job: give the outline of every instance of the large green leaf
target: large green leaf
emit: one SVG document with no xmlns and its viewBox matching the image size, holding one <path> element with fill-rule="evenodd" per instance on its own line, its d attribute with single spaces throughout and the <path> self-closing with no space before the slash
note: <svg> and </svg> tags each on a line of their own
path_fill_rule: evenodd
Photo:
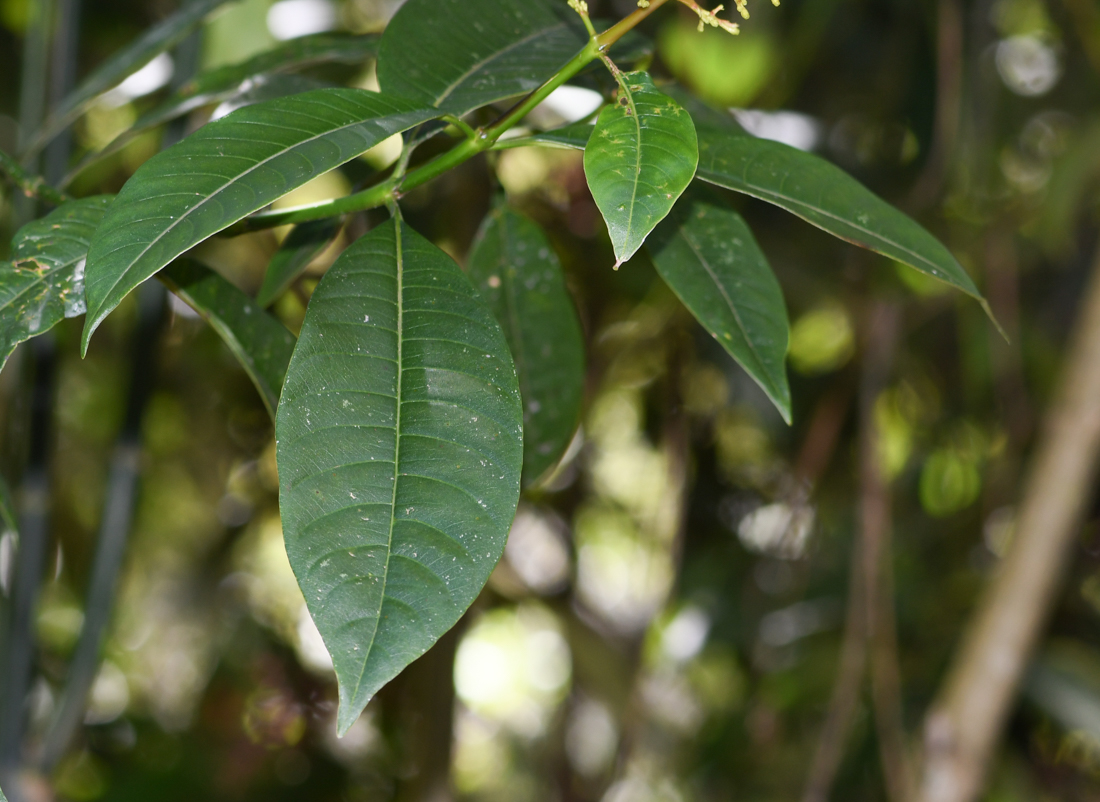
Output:
<svg viewBox="0 0 1100 802">
<path fill-rule="evenodd" d="M 401 222 L 391 222 L 374 229 L 344 252 L 315 289 L 288 372 L 276 423 L 281 513 L 288 555 L 314 620 L 333 659 L 339 686 L 338 730 L 345 733 L 374 694 L 452 626 L 477 596 L 501 555 L 517 505 L 522 464 L 522 409 L 514 367 L 501 329 L 456 263 Z"/>
<path fill-rule="evenodd" d="M 218 274 L 195 262 L 188 260 L 177 260 L 161 273 L 160 277 L 169 288 L 206 320 L 226 344 L 255 384 L 270 414 L 274 418 L 282 385 L 296 339 L 279 321 L 267 313 L 243 292 Z"/>
<path fill-rule="evenodd" d="M 791 401 L 785 366 L 790 331 L 782 290 L 744 220 L 733 211 L 699 199 L 685 198 L 655 231 L 648 246 L 659 274 L 699 321 L 764 390 L 789 423 L 791 416 Z"/>
<path fill-rule="evenodd" d="M 761 199 L 785 209 L 837 237 L 887 256 L 950 284 L 977 299 L 981 297 L 972 280 L 948 249 L 918 223 L 870 191 L 838 167 L 814 155 L 781 143 L 750 136 L 731 119 L 721 128 L 708 117 L 707 121 L 697 120 L 700 157 L 698 175 L 704 181 Z"/>
<path fill-rule="evenodd" d="M 668 213 L 694 177 L 698 158 L 696 134 L 690 115 L 672 99 L 655 88 L 649 75 L 643 72 L 622 74 L 617 102 L 604 108 L 585 149 L 584 167 L 589 187 L 607 225 L 619 266 L 636 253 L 652 230 Z"/>
<path fill-rule="evenodd" d="M 577 15 L 561 0 L 408 0 L 388 24 L 379 47 L 378 78 L 382 91 L 411 98 L 459 116 L 478 107 L 533 91 L 551 77 L 587 44 L 588 36 Z"/>
<path fill-rule="evenodd" d="M 246 107 L 214 122 L 146 162 L 124 186 L 91 243 L 86 274 L 87 317 L 83 337 L 84 351 L 92 333 L 115 306 L 135 287 L 191 247 L 318 176 L 358 156 L 391 135 L 431 118 L 437 114 L 405 100 L 357 89 L 324 89 Z"/>
<path fill-rule="evenodd" d="M 270 76 L 317 64 L 336 62 L 357 63 L 373 57 L 377 50 L 378 35 L 353 35 L 337 33 L 323 33 L 292 39 L 242 62 L 214 69 L 200 75 L 180 88 L 138 119 L 130 129 L 120 135 L 101 151 L 88 155 L 74 171 L 74 176 L 92 163 L 120 149 L 138 134 L 204 106 L 234 99 L 249 91 L 258 82 L 268 82 Z"/>
<path fill-rule="evenodd" d="M 268 307 L 282 294 L 318 255 L 330 245 L 340 229 L 341 223 L 338 219 L 328 218 L 299 224 L 290 233 L 270 261 L 262 284 L 256 299 L 260 307 Z"/>
<path fill-rule="evenodd" d="M 84 263 L 92 237 L 113 196 L 97 196 L 65 203 L 45 217 L 23 226 L 17 233 L 12 244 L 12 262 L 0 263 L 0 367 L 18 344 L 47 331 L 63 319 L 77 316 L 85 313 L 84 290 Z"/>
<path fill-rule="evenodd" d="M 101 94 L 112 88 L 160 54 L 181 41 L 202 23 L 203 19 L 220 6 L 235 0 L 192 0 L 182 4 L 179 10 L 148 30 L 130 44 L 116 53 L 90 75 L 69 95 L 59 105 L 31 140 L 26 152 L 33 153 L 38 151 L 85 112 Z"/>
<path fill-rule="evenodd" d="M 504 207 L 488 216 L 469 259 L 468 272 L 503 328 L 515 361 L 524 407 L 524 484 L 533 483 L 557 462 L 568 446 L 578 422 L 585 384 L 584 339 L 576 312 L 566 287 L 560 262 L 541 230 L 532 221 Z"/>
</svg>

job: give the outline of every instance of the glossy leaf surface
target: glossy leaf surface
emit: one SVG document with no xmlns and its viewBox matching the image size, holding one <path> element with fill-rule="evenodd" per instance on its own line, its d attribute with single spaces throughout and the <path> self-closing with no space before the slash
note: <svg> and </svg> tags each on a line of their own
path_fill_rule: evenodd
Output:
<svg viewBox="0 0 1100 802">
<path fill-rule="evenodd" d="M 515 362 L 524 408 L 524 484 L 532 484 L 558 461 L 570 443 L 577 426 L 584 389 L 585 373 L 584 342 L 578 317 L 566 286 L 560 262 L 540 228 L 530 220 L 503 207 L 487 217 L 469 259 L 468 273 L 503 328 Z"/>
<path fill-rule="evenodd" d="M 84 314 L 84 264 L 93 235 L 113 196 L 97 196 L 65 203 L 45 217 L 27 224 L 18 231 L 12 243 L 12 262 L 0 263 L 0 367 L 18 344 L 47 331 L 63 319 Z"/>
<path fill-rule="evenodd" d="M 209 323 L 226 344 L 255 384 L 270 414 L 274 418 L 281 389 L 295 342 L 294 335 L 243 292 L 214 271 L 190 260 L 177 260 L 160 275 L 165 284 Z"/>
<path fill-rule="evenodd" d="M 84 350 L 92 333 L 107 315 L 132 289 L 191 247 L 318 176 L 358 156 L 391 135 L 431 118 L 435 114 L 406 101 L 359 89 L 325 89 L 250 106 L 211 123 L 183 141 L 147 161 L 124 186 L 92 242 L 88 258 L 86 290 L 89 311 L 83 337 Z"/>
<path fill-rule="evenodd" d="M 90 75 L 69 95 L 59 105 L 32 141 L 27 150 L 36 153 L 65 128 L 83 114 L 101 94 L 111 89 L 159 55 L 181 41 L 203 22 L 204 18 L 220 6 L 235 0 L 193 0 L 182 4 L 179 10 L 148 30 L 127 46 L 113 55 Z"/>
<path fill-rule="evenodd" d="M 778 142 L 757 138 L 745 132 L 731 119 L 728 128 L 697 120 L 700 157 L 698 176 L 704 181 L 758 198 L 783 208 L 835 236 L 889 257 L 948 283 L 976 298 L 981 297 L 972 280 L 948 249 L 918 223 L 873 193 L 841 169 L 814 155 Z"/>
<path fill-rule="evenodd" d="M 760 385 L 789 423 L 791 416 L 791 401 L 785 366 L 789 334 L 789 324 L 781 288 L 745 221 L 733 211 L 690 196 L 680 203 L 654 233 L 648 246 L 659 274 L 701 324 Z"/>
<path fill-rule="evenodd" d="M 556 0 L 408 0 L 388 24 L 379 47 L 378 80 L 383 91 L 420 101 L 459 116 L 478 107 L 532 91 L 546 81 L 587 44 L 588 37 L 578 16 L 563 2 Z"/>
<path fill-rule="evenodd" d="M 177 90 L 151 110 L 141 115 L 135 123 L 102 150 L 88 155 L 66 180 L 66 184 L 89 165 L 119 150 L 138 134 L 204 106 L 234 99 L 250 91 L 257 82 L 268 82 L 273 75 L 313 65 L 333 62 L 358 63 L 373 57 L 377 49 L 378 36 L 323 33 L 292 39 L 242 62 L 214 69 L 200 75 Z"/>
<path fill-rule="evenodd" d="M 668 213 L 694 177 L 698 156 L 696 133 L 690 115 L 671 98 L 657 90 L 646 72 L 623 74 L 619 98 L 601 112 L 585 150 L 584 167 L 589 187 L 606 223 L 619 266 L 635 254 L 651 231 Z"/>
<path fill-rule="evenodd" d="M 340 256 L 313 294 L 286 379 L 276 425 L 281 511 L 287 552 L 315 622 L 332 657 L 339 685 L 338 732 L 345 733 L 374 694 L 447 631 L 477 597 L 502 553 L 517 504 L 522 463 L 522 410 L 515 372 L 503 333 L 467 278 L 450 258 L 402 223 L 389 222 L 360 238 Z"/>
<path fill-rule="evenodd" d="M 267 308 L 281 295 L 308 266 L 310 262 L 331 244 L 342 226 L 340 220 L 331 218 L 300 224 L 294 228 L 271 259 L 256 300 L 261 307 Z"/>
</svg>

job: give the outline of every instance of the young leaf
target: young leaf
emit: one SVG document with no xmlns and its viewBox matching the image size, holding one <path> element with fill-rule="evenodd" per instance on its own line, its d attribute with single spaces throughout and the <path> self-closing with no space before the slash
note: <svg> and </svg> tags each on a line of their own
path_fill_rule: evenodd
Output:
<svg viewBox="0 0 1100 802">
<path fill-rule="evenodd" d="M 408 0 L 391 20 L 384 33 L 379 47 L 378 80 L 383 91 L 438 107 L 449 114 L 462 115 L 478 107 L 530 92 L 550 78 L 587 44 L 588 36 L 577 15 L 561 0 Z"/>
<path fill-rule="evenodd" d="M 83 114 L 101 94 L 112 88 L 145 65 L 160 53 L 169 49 L 189 35 L 214 10 L 232 0 L 193 0 L 182 4 L 179 10 L 145 32 L 137 39 L 110 58 L 90 75 L 85 81 L 63 100 L 32 139 L 25 153 L 37 153 L 64 129 Z"/>
<path fill-rule="evenodd" d="M 263 308 L 270 306 L 294 281 L 318 255 L 330 245 L 341 227 L 340 220 L 331 218 L 303 223 L 295 227 L 284 241 L 269 263 L 264 280 L 255 300 Z"/>
<path fill-rule="evenodd" d="M 789 331 L 789 324 L 781 288 L 743 219 L 733 211 L 693 198 L 685 198 L 655 231 L 648 246 L 659 274 L 699 321 L 764 390 L 789 424 L 791 417 L 791 398 L 785 368 Z"/>
<path fill-rule="evenodd" d="M 388 137 L 435 116 L 436 112 L 415 106 L 408 101 L 358 89 L 324 89 L 250 106 L 208 124 L 191 136 L 147 161 L 126 183 L 92 241 L 86 273 L 87 316 L 81 348 L 86 351 L 89 338 L 108 313 L 135 287 L 188 249 L 307 182 L 365 152 Z"/>
<path fill-rule="evenodd" d="M 159 275 L 166 285 L 210 324 L 238 360 L 257 388 L 270 414 L 274 419 L 281 389 L 296 339 L 277 319 L 268 314 L 243 292 L 216 273 L 191 260 L 176 260 Z"/>
<path fill-rule="evenodd" d="M 607 225 L 617 260 L 616 268 L 635 254 L 651 231 L 668 213 L 694 176 L 698 159 L 696 133 L 690 115 L 671 98 L 657 90 L 646 72 L 622 74 L 619 99 L 601 112 L 584 154 L 584 167 L 589 187 Z"/>
<path fill-rule="evenodd" d="M 339 690 L 338 731 L 345 733 L 375 693 L 444 634 L 476 598 L 501 555 L 517 505 L 522 464 L 522 410 L 515 372 L 502 331 L 464 274 L 451 259 L 404 224 L 396 220 L 372 230 L 344 252 L 315 289 L 290 365 L 276 422 L 281 514 L 288 555 L 314 620 L 333 659 Z"/>
<path fill-rule="evenodd" d="M 295 38 L 240 63 L 221 67 L 202 74 L 180 88 L 151 110 L 140 116 L 130 129 L 121 134 L 102 150 L 88 155 L 63 183 L 67 184 L 89 165 L 119 150 L 140 133 L 207 105 L 234 99 L 250 89 L 257 80 L 262 81 L 274 75 L 317 64 L 336 62 L 360 63 L 374 56 L 377 49 L 378 35 L 359 35 L 323 33 Z"/>
<path fill-rule="evenodd" d="M 27 224 L 18 231 L 12 243 L 12 262 L 0 263 L 0 368 L 19 343 L 46 332 L 63 319 L 84 314 L 84 262 L 93 235 L 113 197 L 105 195 L 67 202 L 43 218 Z"/>
<path fill-rule="evenodd" d="M 972 280 L 948 249 L 918 223 L 874 194 L 841 169 L 816 156 L 778 142 L 756 138 L 746 133 L 731 118 L 729 127 L 720 128 L 697 120 L 700 156 L 698 175 L 704 181 L 758 198 L 783 208 L 837 237 L 894 259 L 950 284 L 976 299 L 982 299 Z"/>
<path fill-rule="evenodd" d="M 487 217 L 469 259 L 468 272 L 505 332 L 515 362 L 524 406 L 524 485 L 533 483 L 557 462 L 568 446 L 576 428 L 583 398 L 585 376 L 583 335 L 575 309 L 566 287 L 560 262 L 539 227 L 526 218 L 503 207 Z"/>
</svg>

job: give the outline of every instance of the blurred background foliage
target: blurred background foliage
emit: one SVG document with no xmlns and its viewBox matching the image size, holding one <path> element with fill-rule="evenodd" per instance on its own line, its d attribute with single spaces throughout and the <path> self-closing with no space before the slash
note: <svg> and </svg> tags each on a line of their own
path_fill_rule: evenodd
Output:
<svg viewBox="0 0 1100 802">
<path fill-rule="evenodd" d="M 822 154 L 919 219 L 947 243 L 981 286 L 1012 341 L 1001 340 L 978 307 L 909 269 L 840 243 L 770 206 L 734 197 L 781 279 L 793 323 L 790 359 L 796 422 L 788 429 L 757 388 L 691 320 L 642 256 L 612 274 L 613 257 L 576 154 L 528 147 L 477 160 L 405 198 L 408 221 L 461 261 L 498 188 L 546 229 L 565 264 L 590 349 L 583 425 L 558 471 L 522 503 L 503 562 L 457 630 L 380 694 L 344 740 L 334 738 L 335 687 L 327 654 L 306 612 L 281 544 L 272 425 L 253 387 L 209 327 L 174 301 L 157 335 L 149 401 L 141 419 L 141 492 L 103 656 L 79 736 L 51 774 L 28 781 L 40 800 L 403 800 L 673 802 L 798 799 L 819 739 L 839 660 L 858 502 L 859 385 L 871 306 L 886 303 L 899 312 L 901 332 L 888 381 L 872 403 L 881 464 L 893 495 L 894 579 L 904 726 L 914 735 L 978 592 L 1011 539 L 1018 487 L 1097 240 L 1100 205 L 1100 10 L 1093 0 L 786 0 L 778 10 L 758 3 L 737 38 L 707 29 L 681 8 L 654 15 L 655 71 L 736 112 L 750 131 Z M 105 467 L 124 419 L 139 301 L 132 297 L 108 321 L 86 360 L 77 358 L 79 320 L 59 325 L 50 447 L 50 571 L 35 614 L 38 642 L 27 749 L 34 750 L 53 713 L 78 633 L 107 480 Z M 1100 799 L 1100 521 L 1094 515 L 1081 535 L 1070 578 L 999 755 L 989 801 Z M 201 69 L 238 62 L 292 36 L 326 30 L 379 31 L 401 0 L 246 0 L 229 6 L 202 30 Z M 105 146 L 164 95 L 176 65 L 164 55 L 98 103 L 75 129 L 75 158 Z M 81 75 L 175 8 L 172 0 L 83 2 L 77 64 Z M 16 489 L 27 458 L 32 387 L 24 347 L 0 377 L 0 468 Z M 0 0 L 0 147 L 15 150 L 21 54 L 36 0 Z M 885 800 L 875 726 L 863 695 L 832 798 Z M 252 293 L 285 230 L 210 241 L 197 256 Z M 155 129 L 78 175 L 73 193 L 114 192 L 161 144 Z M 391 144 L 295 193 L 286 206 L 340 195 L 397 156 Z M 339 249 L 370 223 L 357 218 L 274 308 L 289 328 L 299 327 L 310 292 Z M 373 64 L 304 69 L 300 80 L 375 87 Z M 12 533 L 0 540 L 0 591 L 11 593 Z M 18 218 L 9 189 L 0 199 L 4 243 Z M 633 1 L 591 2 L 596 17 L 628 13 Z M 561 122 L 552 104 L 539 110 L 539 124 Z M 208 106 L 188 118 L 192 130 L 217 110 Z"/>
</svg>

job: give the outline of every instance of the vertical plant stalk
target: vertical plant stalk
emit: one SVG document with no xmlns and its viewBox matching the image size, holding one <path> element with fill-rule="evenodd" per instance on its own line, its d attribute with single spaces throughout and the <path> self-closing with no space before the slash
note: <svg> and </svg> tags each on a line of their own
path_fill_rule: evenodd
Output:
<svg viewBox="0 0 1100 802">
<path fill-rule="evenodd" d="M 981 792 L 989 766 L 1024 673 L 1056 598 L 1078 530 L 1093 492 L 1100 453 L 1100 253 L 1098 249 L 1055 398 L 1046 416 L 1022 496 L 1013 540 L 979 606 L 946 679 L 941 696 L 926 720 L 923 764 L 916 802 L 973 802 Z"/>
<path fill-rule="evenodd" d="M 888 381 L 897 345 L 900 309 L 891 302 L 880 302 L 873 307 L 868 325 L 866 362 L 860 397 L 861 428 L 860 437 L 860 516 L 861 548 L 867 639 L 869 647 L 871 690 L 881 762 L 889 798 L 895 802 L 902 802 L 910 785 L 902 715 L 900 671 L 898 661 L 891 558 L 892 508 L 890 489 L 881 461 L 880 432 L 875 420 L 875 403 Z"/>
<path fill-rule="evenodd" d="M 75 84 L 77 65 L 81 11 L 81 0 L 56 0 L 57 4 L 51 56 L 49 90 L 51 109 L 56 109 Z M 61 132 L 45 150 L 45 178 L 52 185 L 57 185 L 67 173 L 72 150 L 72 132 L 71 127 Z"/>
</svg>

